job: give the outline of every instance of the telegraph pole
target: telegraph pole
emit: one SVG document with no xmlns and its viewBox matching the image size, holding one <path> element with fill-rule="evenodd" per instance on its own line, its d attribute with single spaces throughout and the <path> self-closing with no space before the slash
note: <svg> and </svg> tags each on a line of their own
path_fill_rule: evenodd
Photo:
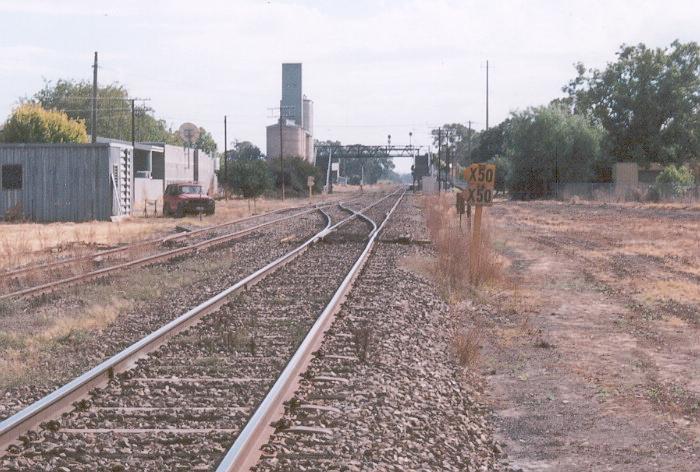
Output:
<svg viewBox="0 0 700 472">
<path fill-rule="evenodd" d="M 228 152 L 227 145 L 228 141 L 227 140 L 227 117 L 225 114 L 224 119 L 224 173 L 224 179 L 223 179 L 226 184 L 228 176 L 227 170 Z M 226 189 L 224 189 L 225 193 Z"/>
<path fill-rule="evenodd" d="M 131 132 L 132 148 L 135 147 L 135 99 L 131 99 Z"/>
<path fill-rule="evenodd" d="M 445 153 L 446 172 L 447 171 L 445 178 L 446 182 L 446 185 L 449 181 L 450 175 L 451 168 L 450 170 L 450 165 L 449 161 L 450 157 L 450 151 L 449 153 L 450 148 L 449 137 L 449 129 L 447 129 L 445 133 L 446 144 Z M 447 184 L 445 188 L 447 189 Z"/>
<path fill-rule="evenodd" d="M 486 64 L 486 130 L 490 129 L 489 128 L 489 62 L 487 59 Z"/>
<path fill-rule="evenodd" d="M 285 201 L 285 178 L 283 160 L 283 113 L 281 108 L 280 113 L 279 125 L 280 131 L 280 160 L 281 178 L 282 196 L 282 200 Z"/>
<path fill-rule="evenodd" d="M 450 154 L 450 131 L 448 128 L 446 131 L 446 156 L 447 174 L 446 179 L 448 183 L 452 177 L 451 155 Z"/>
<path fill-rule="evenodd" d="M 91 137 L 92 143 L 96 143 L 97 133 L 97 127 L 96 123 L 97 115 L 97 91 L 98 57 L 98 53 L 96 50 L 94 54 L 93 75 L 92 100 L 91 119 Z"/>
<path fill-rule="evenodd" d="M 438 168 L 438 191 L 440 194 L 441 188 L 441 154 L 442 134 L 442 130 L 440 127 L 438 130 L 438 152 L 437 156 Z"/>
<path fill-rule="evenodd" d="M 468 122 L 468 150 L 469 162 L 470 164 L 472 160 L 471 151 L 471 137 L 472 139 L 471 132 L 471 125 L 472 123 L 470 119 Z"/>
</svg>

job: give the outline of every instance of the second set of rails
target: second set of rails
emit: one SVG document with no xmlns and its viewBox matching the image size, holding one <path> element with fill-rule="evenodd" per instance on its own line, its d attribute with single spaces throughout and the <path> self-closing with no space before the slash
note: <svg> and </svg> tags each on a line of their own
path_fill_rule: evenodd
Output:
<svg viewBox="0 0 700 472">
<path fill-rule="evenodd" d="M 291 251 L 254 272 L 48 396 L 0 423 L 0 442 L 4 447 L 21 437 L 21 445 L 12 445 L 0 460 L 0 470 L 42 470 L 47 466 L 60 470 L 93 470 L 95 466 L 109 470 L 125 470 L 130 467 L 140 470 L 209 470 L 220 461 L 219 470 L 240 470 L 241 464 L 248 464 L 269 431 L 269 422 L 279 411 L 321 336 L 333 312 L 337 309 L 370 252 L 379 230 L 400 200 L 402 192 L 396 192 L 368 204 L 338 205 L 308 210 L 322 212 L 327 223 L 323 229 Z M 225 455 L 234 438 L 238 439 Z"/>
<path fill-rule="evenodd" d="M 276 210 L 265 213 L 179 233 L 129 244 L 107 250 L 46 263 L 35 264 L 0 273 L 0 301 L 10 299 L 45 294 L 69 286 L 103 277 L 117 272 L 164 261 L 172 258 L 189 254 L 237 239 L 268 226 L 278 224 L 314 212 L 316 208 L 333 204 L 333 202 L 324 202 Z"/>
</svg>

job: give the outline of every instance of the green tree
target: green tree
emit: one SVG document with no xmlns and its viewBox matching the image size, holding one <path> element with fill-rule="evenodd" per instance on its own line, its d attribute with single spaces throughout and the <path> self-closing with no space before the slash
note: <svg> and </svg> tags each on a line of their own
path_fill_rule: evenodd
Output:
<svg viewBox="0 0 700 472">
<path fill-rule="evenodd" d="M 2 131 L 2 141 L 8 143 L 86 143 L 88 139 L 84 123 L 79 120 L 72 120 L 64 113 L 54 110 L 47 110 L 38 105 L 24 104 L 14 110 L 6 122 Z"/>
<path fill-rule="evenodd" d="M 357 185 L 361 182 L 364 167 L 364 180 L 365 184 L 373 184 L 382 179 L 391 179 L 393 175 L 394 163 L 390 158 L 384 157 L 386 154 L 382 152 L 382 156 L 374 158 L 350 158 L 346 157 L 337 159 L 338 151 L 333 154 L 335 162 L 339 163 L 339 171 L 341 176 L 348 178 L 348 184 Z M 327 169 L 329 150 L 326 148 L 317 148 L 317 156 L 316 158 L 324 183 Z M 315 145 L 341 146 L 341 142 L 337 141 L 317 141 Z"/>
<path fill-rule="evenodd" d="M 300 157 L 287 157 L 283 159 L 284 167 L 284 174 L 285 192 L 286 196 L 304 196 L 308 193 L 307 180 L 308 176 L 313 176 L 315 180 L 314 191 L 318 193 L 322 190 L 323 182 L 321 170 Z M 282 172 L 279 158 L 267 160 L 268 166 L 272 176 L 275 188 L 281 192 L 282 178 Z"/>
<path fill-rule="evenodd" d="M 251 198 L 255 203 L 255 200 L 266 192 L 271 187 L 271 175 L 265 162 L 261 160 L 236 160 L 229 164 L 230 183 L 234 193 L 248 200 L 249 208 Z"/>
<path fill-rule="evenodd" d="M 471 157 L 468 163 L 475 162 L 477 163 L 486 162 L 497 156 L 505 154 L 505 141 L 510 120 L 508 119 L 498 125 L 478 133 L 473 141 Z"/>
<path fill-rule="evenodd" d="M 657 176 L 655 185 L 657 190 L 660 194 L 671 194 L 675 196 L 679 196 L 685 194 L 695 183 L 695 178 L 691 171 L 687 167 L 681 166 L 676 166 L 672 164 L 665 167 L 663 171 Z"/>
<path fill-rule="evenodd" d="M 339 171 L 341 176 L 348 178 L 348 183 L 352 185 L 359 185 L 364 174 L 364 184 L 368 185 L 374 184 L 381 179 L 390 179 L 393 172 L 394 165 L 391 159 L 382 157 L 383 158 L 344 158 L 339 160 Z"/>
<path fill-rule="evenodd" d="M 260 149 L 255 145 L 248 141 L 240 141 L 242 142 L 237 142 L 234 148 L 235 150 L 235 158 L 245 160 L 259 160 L 264 157 Z"/>
<path fill-rule="evenodd" d="M 601 157 L 601 142 L 605 133 L 600 127 L 592 124 L 584 116 L 571 114 L 565 107 L 552 105 L 546 107 L 530 108 L 524 111 L 512 114 L 506 137 L 506 156 L 510 162 L 506 183 L 513 196 L 530 198 L 544 196 L 550 192 L 553 183 L 576 182 L 587 182 L 592 177 L 594 163 Z"/>
<path fill-rule="evenodd" d="M 85 81 L 60 79 L 55 82 L 46 81 L 43 88 L 32 97 L 23 99 L 23 101 L 37 103 L 48 109 L 55 109 L 63 111 L 72 119 L 84 121 L 87 130 L 91 131 L 92 83 Z M 132 141 L 131 103 L 127 89 L 119 83 L 98 86 L 97 115 L 97 136 Z M 178 134 L 169 129 L 165 120 L 155 118 L 153 109 L 137 102 L 134 115 L 135 141 L 162 142 L 175 145 L 183 145 L 182 141 Z M 201 127 L 200 139 L 197 143 L 207 154 L 216 149 L 216 145 L 208 132 Z"/>
<path fill-rule="evenodd" d="M 511 165 L 510 160 L 506 157 L 501 155 L 497 155 L 487 161 L 488 163 L 495 164 L 496 168 L 496 173 L 495 188 L 496 192 L 504 192 L 506 189 L 506 183 L 509 178 Z"/>
<path fill-rule="evenodd" d="M 217 149 L 217 145 L 213 137 L 210 132 L 205 129 L 201 127 L 199 128 L 200 134 L 195 144 L 195 148 L 202 150 L 206 153 L 211 157 L 215 157 Z"/>
<path fill-rule="evenodd" d="M 442 154 L 441 159 L 445 160 L 449 154 L 450 161 L 464 166 L 473 162 L 470 155 L 470 149 L 474 150 L 475 140 L 477 132 L 460 123 L 453 123 L 449 124 L 445 124 L 441 126 L 442 140 L 441 150 Z M 434 128 L 431 133 L 433 137 L 433 144 L 436 149 L 438 147 L 438 143 L 440 131 Z"/>
<path fill-rule="evenodd" d="M 622 45 L 617 54 L 617 61 L 608 64 L 604 70 L 587 69 L 580 63 L 576 65 L 578 75 L 563 90 L 568 93 L 570 99 L 562 101 L 569 104 L 576 113 L 584 114 L 601 124 L 607 132 L 606 146 L 612 156 L 620 161 L 634 161 L 644 166 L 651 162 L 678 163 L 700 154 L 700 49 L 696 42 L 682 43 L 676 40 L 667 48 L 650 49 L 643 44 L 632 46 Z"/>
<path fill-rule="evenodd" d="M 228 149 L 228 158 L 229 162 L 235 160 L 259 160 L 264 157 L 261 151 L 257 146 L 252 143 L 248 141 L 239 141 L 234 145 L 233 149 Z"/>
<path fill-rule="evenodd" d="M 233 149 L 227 150 L 227 156 L 222 153 L 221 158 L 220 169 L 218 172 L 220 182 L 224 184 L 231 181 L 233 174 L 233 170 L 232 163 L 239 160 L 250 161 L 254 161 L 262 159 L 263 157 L 262 153 L 258 147 L 248 141 L 241 141 L 236 143 Z M 228 176 L 224 173 L 228 168 Z M 225 164 L 227 160 L 229 164 Z"/>
</svg>

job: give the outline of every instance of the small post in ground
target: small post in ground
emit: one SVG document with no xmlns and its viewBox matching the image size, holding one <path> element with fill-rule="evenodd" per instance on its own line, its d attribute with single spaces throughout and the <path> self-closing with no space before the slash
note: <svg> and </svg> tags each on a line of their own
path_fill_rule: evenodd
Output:
<svg viewBox="0 0 700 472">
<path fill-rule="evenodd" d="M 307 179 L 307 184 L 309 191 L 309 199 L 313 198 L 312 197 L 312 189 L 315 183 L 315 178 L 312 176 L 308 176 Z"/>
<path fill-rule="evenodd" d="M 495 186 L 495 164 L 473 164 L 464 170 L 464 177 L 468 184 L 466 191 L 466 202 L 468 206 L 475 205 L 474 217 L 469 256 L 470 262 L 470 277 L 473 281 L 479 268 L 479 261 L 481 254 L 481 223 L 483 206 L 492 204 L 494 186 Z"/>
</svg>

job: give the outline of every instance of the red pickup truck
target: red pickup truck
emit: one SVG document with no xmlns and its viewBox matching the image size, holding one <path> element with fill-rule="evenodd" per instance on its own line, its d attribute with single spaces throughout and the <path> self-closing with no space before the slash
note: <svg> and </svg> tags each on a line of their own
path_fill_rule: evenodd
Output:
<svg viewBox="0 0 700 472">
<path fill-rule="evenodd" d="M 215 200 L 203 192 L 202 185 L 194 183 L 177 183 L 175 184 L 169 184 L 166 188 L 163 199 L 163 212 L 164 216 L 168 216 L 183 217 L 186 213 L 197 214 L 202 213 L 208 215 L 214 214 L 215 210 Z"/>
</svg>

